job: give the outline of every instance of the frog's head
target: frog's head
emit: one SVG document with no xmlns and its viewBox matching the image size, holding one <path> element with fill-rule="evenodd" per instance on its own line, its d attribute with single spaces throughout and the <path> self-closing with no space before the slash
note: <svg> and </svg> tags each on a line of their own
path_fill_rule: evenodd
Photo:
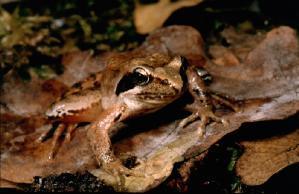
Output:
<svg viewBox="0 0 299 194">
<path fill-rule="evenodd" d="M 179 56 L 171 57 L 159 54 L 155 54 L 148 57 L 134 59 L 125 64 L 129 67 L 127 72 L 120 80 L 116 88 L 116 94 L 131 108 L 139 112 L 151 112 L 161 108 L 177 99 L 184 92 L 186 83 L 186 71 L 187 61 L 183 57 Z"/>
</svg>

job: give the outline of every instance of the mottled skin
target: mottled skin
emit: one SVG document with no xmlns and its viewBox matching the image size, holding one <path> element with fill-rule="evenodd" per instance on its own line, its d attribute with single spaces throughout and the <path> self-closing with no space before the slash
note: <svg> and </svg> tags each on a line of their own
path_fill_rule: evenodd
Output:
<svg viewBox="0 0 299 194">
<path fill-rule="evenodd" d="M 210 119 L 223 122 L 220 118 L 216 117 L 212 111 L 212 105 L 210 101 L 210 97 L 205 86 L 202 73 L 192 66 L 187 67 L 186 60 L 179 56 L 172 57 L 160 54 L 154 54 L 149 56 L 140 58 L 135 58 L 121 64 L 111 64 L 103 71 L 96 74 L 92 75 L 85 80 L 76 84 L 56 102 L 52 105 L 46 113 L 49 118 L 60 122 L 54 134 L 52 141 L 52 151 L 49 158 L 53 157 L 58 139 L 65 131 L 66 135 L 66 140 L 70 140 L 72 132 L 80 122 L 91 122 L 87 130 L 87 136 L 93 152 L 98 162 L 102 167 L 114 172 L 123 172 L 128 171 L 114 155 L 112 150 L 109 132 L 114 125 L 129 118 L 156 111 L 176 100 L 188 89 L 194 98 L 194 102 L 190 109 L 193 113 L 179 124 L 178 127 L 183 127 L 197 118 L 201 118 L 201 123 L 198 129 L 199 135 L 203 134 L 206 125 Z M 45 134 L 40 137 L 44 140 Z"/>
</svg>

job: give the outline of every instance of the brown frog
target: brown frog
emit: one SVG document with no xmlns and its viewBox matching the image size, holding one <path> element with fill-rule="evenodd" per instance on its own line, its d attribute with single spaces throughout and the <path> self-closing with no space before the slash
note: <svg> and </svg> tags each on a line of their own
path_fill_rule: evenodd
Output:
<svg viewBox="0 0 299 194">
<path fill-rule="evenodd" d="M 225 123 L 225 121 L 215 116 L 212 110 L 211 96 L 208 92 L 205 86 L 205 80 L 210 78 L 205 70 L 186 65 L 186 59 L 180 56 L 171 56 L 160 54 L 152 54 L 152 55 L 144 57 L 130 59 L 122 64 L 111 64 L 104 70 L 96 74 L 92 75 L 85 80 L 76 84 L 48 109 L 46 114 L 49 118 L 57 121 L 60 123 L 54 133 L 52 141 L 52 151 L 50 154 L 50 159 L 54 155 L 59 137 L 64 133 L 67 141 L 71 140 L 71 134 L 79 122 L 90 122 L 87 132 L 88 139 L 93 152 L 98 162 L 102 167 L 112 171 L 123 172 L 130 170 L 123 166 L 119 159 L 114 156 L 109 135 L 110 130 L 118 123 L 127 119 L 156 111 L 176 100 L 186 91 L 190 92 L 195 99 L 190 109 L 192 114 L 181 121 L 178 127 L 184 127 L 189 123 L 196 119 L 200 118 L 202 123 L 198 127 L 198 132 L 201 137 L 204 133 L 205 127 L 210 120 Z M 45 140 L 46 134 L 42 134 L 41 140 Z"/>
</svg>

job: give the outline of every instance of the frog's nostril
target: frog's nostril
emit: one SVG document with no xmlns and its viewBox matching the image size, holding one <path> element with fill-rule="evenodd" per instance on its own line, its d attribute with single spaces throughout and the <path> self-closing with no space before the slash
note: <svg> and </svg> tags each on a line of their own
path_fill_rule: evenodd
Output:
<svg viewBox="0 0 299 194">
<path fill-rule="evenodd" d="M 161 79 L 161 84 L 165 85 L 169 85 L 169 81 L 167 79 L 163 79 L 162 81 Z"/>
</svg>

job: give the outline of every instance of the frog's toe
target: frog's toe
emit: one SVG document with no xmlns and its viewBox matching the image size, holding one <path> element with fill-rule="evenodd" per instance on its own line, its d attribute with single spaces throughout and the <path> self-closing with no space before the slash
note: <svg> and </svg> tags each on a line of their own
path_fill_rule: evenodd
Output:
<svg viewBox="0 0 299 194">
<path fill-rule="evenodd" d="M 224 97 L 218 94 L 211 94 L 212 98 L 217 101 L 232 109 L 235 112 L 239 112 L 241 111 L 241 107 L 236 103 L 236 100 L 230 99 L 226 97 Z"/>
<path fill-rule="evenodd" d="M 57 146 L 59 141 L 59 139 L 63 133 L 66 127 L 64 124 L 59 124 L 55 131 L 53 135 L 53 139 L 51 140 L 51 144 L 50 151 L 48 155 L 49 160 L 54 158 L 56 153 L 58 150 Z"/>
<path fill-rule="evenodd" d="M 66 128 L 66 125 L 62 123 L 55 128 L 54 132 L 54 134 L 52 129 L 43 133 L 37 138 L 37 142 L 40 143 L 42 143 L 45 142 L 49 137 L 51 141 L 50 143 L 50 146 L 48 155 L 48 159 L 54 159 L 55 155 L 58 150 L 58 146 L 59 140 L 64 132 Z"/>
<path fill-rule="evenodd" d="M 66 129 L 65 140 L 66 142 L 70 142 L 72 138 L 72 134 L 75 129 L 76 129 L 77 125 L 78 124 L 72 124 L 68 125 Z"/>
<path fill-rule="evenodd" d="M 183 128 L 185 127 L 190 123 L 194 121 L 201 116 L 198 115 L 198 113 L 194 113 L 189 116 L 180 121 L 179 125 L 178 123 L 178 128 Z"/>
<path fill-rule="evenodd" d="M 181 121 L 178 126 L 179 128 L 183 128 L 184 127 L 190 123 L 195 121 L 195 120 L 200 118 L 200 122 L 197 128 L 197 131 L 200 137 L 204 136 L 205 132 L 206 132 L 206 126 L 212 121 L 216 122 L 221 123 L 224 125 L 228 125 L 228 124 L 227 120 L 224 119 L 215 115 L 212 111 L 208 110 L 202 111 L 203 110 L 199 110 L 189 116 Z"/>
<path fill-rule="evenodd" d="M 76 129 L 77 125 L 78 124 L 73 124 L 67 125 L 63 123 L 60 123 L 57 127 L 48 131 L 42 133 L 36 140 L 37 143 L 42 143 L 46 141 L 48 138 L 51 141 L 50 146 L 48 157 L 50 159 L 54 159 L 55 155 L 59 148 L 58 146 L 59 142 L 59 141 L 63 136 L 64 133 L 65 135 L 65 137 L 62 143 L 60 144 L 64 144 L 66 142 L 70 142 L 71 140 L 73 131 Z M 54 130 L 54 134 L 53 132 Z"/>
<path fill-rule="evenodd" d="M 226 126 L 230 123 L 225 119 L 221 119 L 221 123 Z"/>
</svg>

